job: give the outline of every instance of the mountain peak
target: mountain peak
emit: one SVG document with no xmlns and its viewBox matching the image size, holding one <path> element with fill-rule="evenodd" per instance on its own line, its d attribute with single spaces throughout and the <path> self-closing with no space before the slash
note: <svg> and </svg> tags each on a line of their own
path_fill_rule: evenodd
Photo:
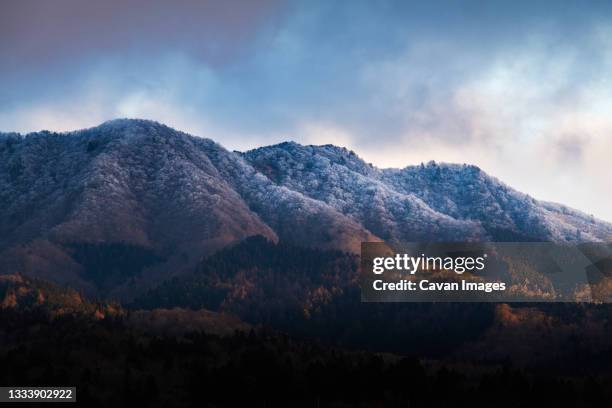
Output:
<svg viewBox="0 0 612 408">
<path fill-rule="evenodd" d="M 175 130 L 168 126 L 159 122 L 153 120 L 137 118 L 118 118 L 106 121 L 99 125 L 92 128 L 119 128 L 142 127 L 148 127 L 165 128 Z"/>
<path fill-rule="evenodd" d="M 171 137 L 186 134 L 164 124 L 153 120 L 132 118 L 120 118 L 107 121 L 98 126 L 78 131 L 81 133 L 86 133 L 92 136 L 103 134 L 112 134 L 125 137 L 138 135 Z"/>
<path fill-rule="evenodd" d="M 357 251 L 361 242 L 383 239 L 389 241 L 599 241 L 612 239 L 612 226 L 562 206 L 542 203 L 507 186 L 472 165 L 430 163 L 398 169 L 377 169 L 348 149 L 332 145 L 317 146 L 286 142 L 241 153 L 231 152 L 209 139 L 194 137 L 154 121 L 138 119 L 116 119 L 92 128 L 66 133 L 41 132 L 24 137 L 0 138 L 0 239 L 0 267 L 35 277 L 54 273 L 58 282 L 72 282 L 85 289 L 95 286 L 120 295 L 131 290 L 121 276 L 91 277 L 82 273 L 90 252 L 124 253 L 127 259 L 146 260 L 139 272 L 127 267 L 141 286 L 190 269 L 199 258 L 254 234 L 297 245 Z M 85 251 L 81 259 L 75 253 Z"/>
<path fill-rule="evenodd" d="M 245 152 L 243 156 L 260 171 L 272 179 L 277 180 L 280 172 L 284 172 L 286 169 L 295 168 L 299 170 L 305 169 L 325 169 L 333 167 L 337 169 L 343 168 L 367 177 L 378 177 L 379 170 L 359 157 L 355 152 L 346 148 L 330 144 L 320 145 L 304 145 L 294 142 L 284 142 L 279 144 L 262 147 Z"/>
</svg>

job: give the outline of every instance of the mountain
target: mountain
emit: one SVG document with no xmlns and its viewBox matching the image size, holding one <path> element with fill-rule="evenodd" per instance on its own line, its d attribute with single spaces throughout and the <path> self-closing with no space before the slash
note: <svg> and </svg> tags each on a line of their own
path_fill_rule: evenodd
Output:
<svg viewBox="0 0 612 408">
<path fill-rule="evenodd" d="M 483 240 L 590 241 L 609 240 L 612 236 L 612 225 L 562 206 L 536 200 L 514 190 L 472 166 L 431 163 L 402 169 L 379 169 L 364 162 L 353 152 L 334 146 L 304 146 L 289 142 L 241 153 L 229 151 L 210 139 L 195 137 L 152 121 L 119 119 L 88 129 L 65 133 L 0 134 L 0 273 L 16 273 L 48 279 L 96 294 L 127 297 L 177 275 L 190 272 L 202 259 L 225 247 L 253 235 L 304 247 L 357 252 L 360 242 L 368 240 L 437 240 L 444 241 Z"/>
<path fill-rule="evenodd" d="M 304 146 L 290 142 L 256 149 L 245 153 L 244 157 L 257 169 L 277 184 L 328 204 L 342 213 L 351 217 L 382 239 L 389 241 L 411 241 L 420 240 L 453 241 L 476 240 L 505 241 L 605 241 L 612 237 L 612 225 L 561 205 L 536 200 L 511 188 L 473 165 L 429 163 L 397 169 L 379 169 L 366 163 L 353 152 L 333 145 L 317 146 Z"/>
<path fill-rule="evenodd" d="M 127 286 L 147 285 L 191 269 L 200 259 L 227 245 L 253 235 L 260 235 L 276 240 L 355 251 L 361 241 L 376 238 L 358 223 L 324 203 L 277 185 L 258 172 L 239 155 L 228 151 L 211 140 L 193 137 L 154 122 L 138 120 L 115 120 L 91 129 L 68 133 L 41 132 L 27 135 L 3 134 L 0 138 L 0 268 L 5 273 L 20 273 L 50 279 L 93 292 L 101 288 L 115 296 L 130 290 Z M 78 259 L 91 259 L 92 245 L 96 254 L 108 254 L 98 259 L 96 268 L 109 273 L 109 281 L 92 279 L 91 272 Z"/>
</svg>

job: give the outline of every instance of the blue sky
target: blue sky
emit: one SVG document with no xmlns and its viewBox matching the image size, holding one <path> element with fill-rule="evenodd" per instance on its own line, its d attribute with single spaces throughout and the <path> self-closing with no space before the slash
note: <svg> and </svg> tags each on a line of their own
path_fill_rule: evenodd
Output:
<svg viewBox="0 0 612 408">
<path fill-rule="evenodd" d="M 399 167 L 431 160 L 474 163 L 511 185 L 538 198 L 560 202 L 612 221 L 612 193 L 609 180 L 612 144 L 612 2 L 521 1 L 333 2 L 325 1 L 283 2 L 112 0 L 104 2 L 11 0 L 0 3 L 0 131 L 70 130 L 92 126 L 116 117 L 137 117 L 153 119 L 200 136 L 210 137 L 231 149 L 245 149 L 286 140 L 317 144 L 332 143 L 349 147 L 375 165 Z"/>
</svg>

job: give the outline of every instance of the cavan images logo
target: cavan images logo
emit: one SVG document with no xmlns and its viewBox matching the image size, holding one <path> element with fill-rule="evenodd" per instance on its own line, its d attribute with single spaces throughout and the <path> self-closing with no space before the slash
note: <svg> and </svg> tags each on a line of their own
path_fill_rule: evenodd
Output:
<svg viewBox="0 0 612 408">
<path fill-rule="evenodd" d="M 576 244 L 563 244 L 547 242 L 459 243 L 447 243 L 427 242 L 392 245 L 381 242 L 362 242 L 360 283 L 362 291 L 362 301 L 369 302 L 572 302 L 607 303 L 612 302 L 612 249 L 610 244 L 600 243 Z"/>
</svg>

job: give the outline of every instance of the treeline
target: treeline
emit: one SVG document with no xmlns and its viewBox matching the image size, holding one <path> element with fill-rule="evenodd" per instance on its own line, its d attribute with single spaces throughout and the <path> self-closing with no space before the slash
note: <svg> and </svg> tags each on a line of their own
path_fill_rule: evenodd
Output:
<svg viewBox="0 0 612 408">
<path fill-rule="evenodd" d="M 95 320 L 83 316 L 65 315 L 52 319 L 40 311 L 0 310 L 0 382 L 4 385 L 76 386 L 78 402 L 87 407 L 130 406 L 164 407 L 185 406 L 347 407 L 393 407 L 400 406 L 423 407 L 456 406 L 488 407 L 551 406 L 610 406 L 610 378 L 563 379 L 552 375 L 530 375 L 502 366 L 484 370 L 455 368 L 439 364 L 424 365 L 419 359 L 362 352 L 349 352 L 317 342 L 296 341 L 284 335 L 267 331 L 237 332 L 231 336 L 219 337 L 196 331 L 183 337 L 145 335 L 127 326 L 121 316 Z"/>
<path fill-rule="evenodd" d="M 204 260 L 193 275 L 171 279 L 137 299 L 131 306 L 135 308 L 184 307 L 195 309 L 203 308 L 231 312 L 250 322 L 269 324 L 306 317 L 316 308 L 343 294 L 347 288 L 356 286 L 358 262 L 357 256 L 336 251 L 324 251 L 294 246 L 282 243 L 275 244 L 260 236 L 253 236 Z"/>
<path fill-rule="evenodd" d="M 144 268 L 166 260 L 150 249 L 134 245 L 122 243 L 81 243 L 67 243 L 66 248 L 73 259 L 83 267 L 83 280 L 92 281 L 102 294 L 114 287 L 131 278 L 139 276 Z"/>
<path fill-rule="evenodd" d="M 95 301 L 85 298 L 80 292 L 68 287 L 64 287 L 39 279 L 26 277 L 18 274 L 0 275 L 0 309 L 15 310 L 36 314 L 41 313 L 54 317 L 68 314 L 100 318 L 125 313 L 118 302 L 101 300 Z"/>
<path fill-rule="evenodd" d="M 499 304 L 483 303 L 363 303 L 360 296 L 357 257 L 345 253 L 303 248 L 281 243 L 275 244 L 261 237 L 253 237 L 204 260 L 194 274 L 170 280 L 138 299 L 129 307 L 146 309 L 182 307 L 198 310 L 203 308 L 237 316 L 251 325 L 269 327 L 286 332 L 297 338 L 318 340 L 340 347 L 416 355 L 426 358 L 447 359 L 456 358 L 476 362 L 487 361 L 492 362 L 509 361 L 517 366 L 524 365 L 551 367 L 566 373 L 610 372 L 608 362 L 612 362 L 612 334 L 610 320 L 611 305 L 555 304 L 513 304 L 509 309 L 500 309 Z M 511 310 L 504 314 L 499 310 Z"/>
<path fill-rule="evenodd" d="M 505 307 L 501 311 L 488 304 L 361 304 L 356 284 L 338 281 L 316 266 L 318 261 L 337 266 L 340 258 L 353 263 L 352 256 L 332 252 L 319 255 L 312 250 L 281 248 L 257 237 L 217 255 L 219 284 L 244 275 L 244 269 L 288 276 L 277 280 L 284 289 L 290 280 L 340 289 L 331 300 L 310 308 L 310 315 L 295 305 L 292 314 L 264 314 L 278 301 L 279 308 L 291 298 L 265 299 L 274 292 L 265 288 L 262 298 L 252 298 L 248 291 L 236 299 L 226 296 L 217 307 L 231 309 L 230 305 L 260 309 L 250 316 L 254 319 L 265 318 L 275 330 L 259 328 L 221 337 L 199 329 L 177 335 L 169 331 L 149 330 L 146 324 L 134 324 L 134 313 L 110 303 L 88 301 L 75 291 L 17 275 L 0 275 L 0 367 L 0 383 L 7 385 L 76 385 L 78 400 L 86 406 L 217 406 L 375 407 L 483 406 L 515 407 L 539 405 L 575 406 L 608 406 L 612 401 L 611 352 L 608 320 L 609 306 L 540 305 L 538 310 Z M 309 257 L 313 269 L 294 270 L 290 259 L 279 256 L 295 249 L 295 262 L 304 265 L 300 259 Z M 513 355 L 512 347 L 527 350 L 527 358 L 545 363 L 521 366 Z M 294 305 L 304 301 L 296 291 Z M 215 276 L 209 271 L 200 269 L 200 275 Z M 541 337 L 539 350 L 533 336 Z"/>
<path fill-rule="evenodd" d="M 489 304 L 369 304 L 361 302 L 358 280 L 358 258 L 351 254 L 298 247 L 283 243 L 276 244 L 256 235 L 205 259 L 194 274 L 175 278 L 166 282 L 137 299 L 130 307 L 147 309 L 181 307 L 197 310 L 202 308 L 234 314 L 249 323 L 276 328 L 300 337 L 319 339 L 339 345 L 395 352 L 416 352 L 435 357 L 447 354 L 465 342 L 479 336 L 493 321 L 494 306 Z"/>
</svg>

